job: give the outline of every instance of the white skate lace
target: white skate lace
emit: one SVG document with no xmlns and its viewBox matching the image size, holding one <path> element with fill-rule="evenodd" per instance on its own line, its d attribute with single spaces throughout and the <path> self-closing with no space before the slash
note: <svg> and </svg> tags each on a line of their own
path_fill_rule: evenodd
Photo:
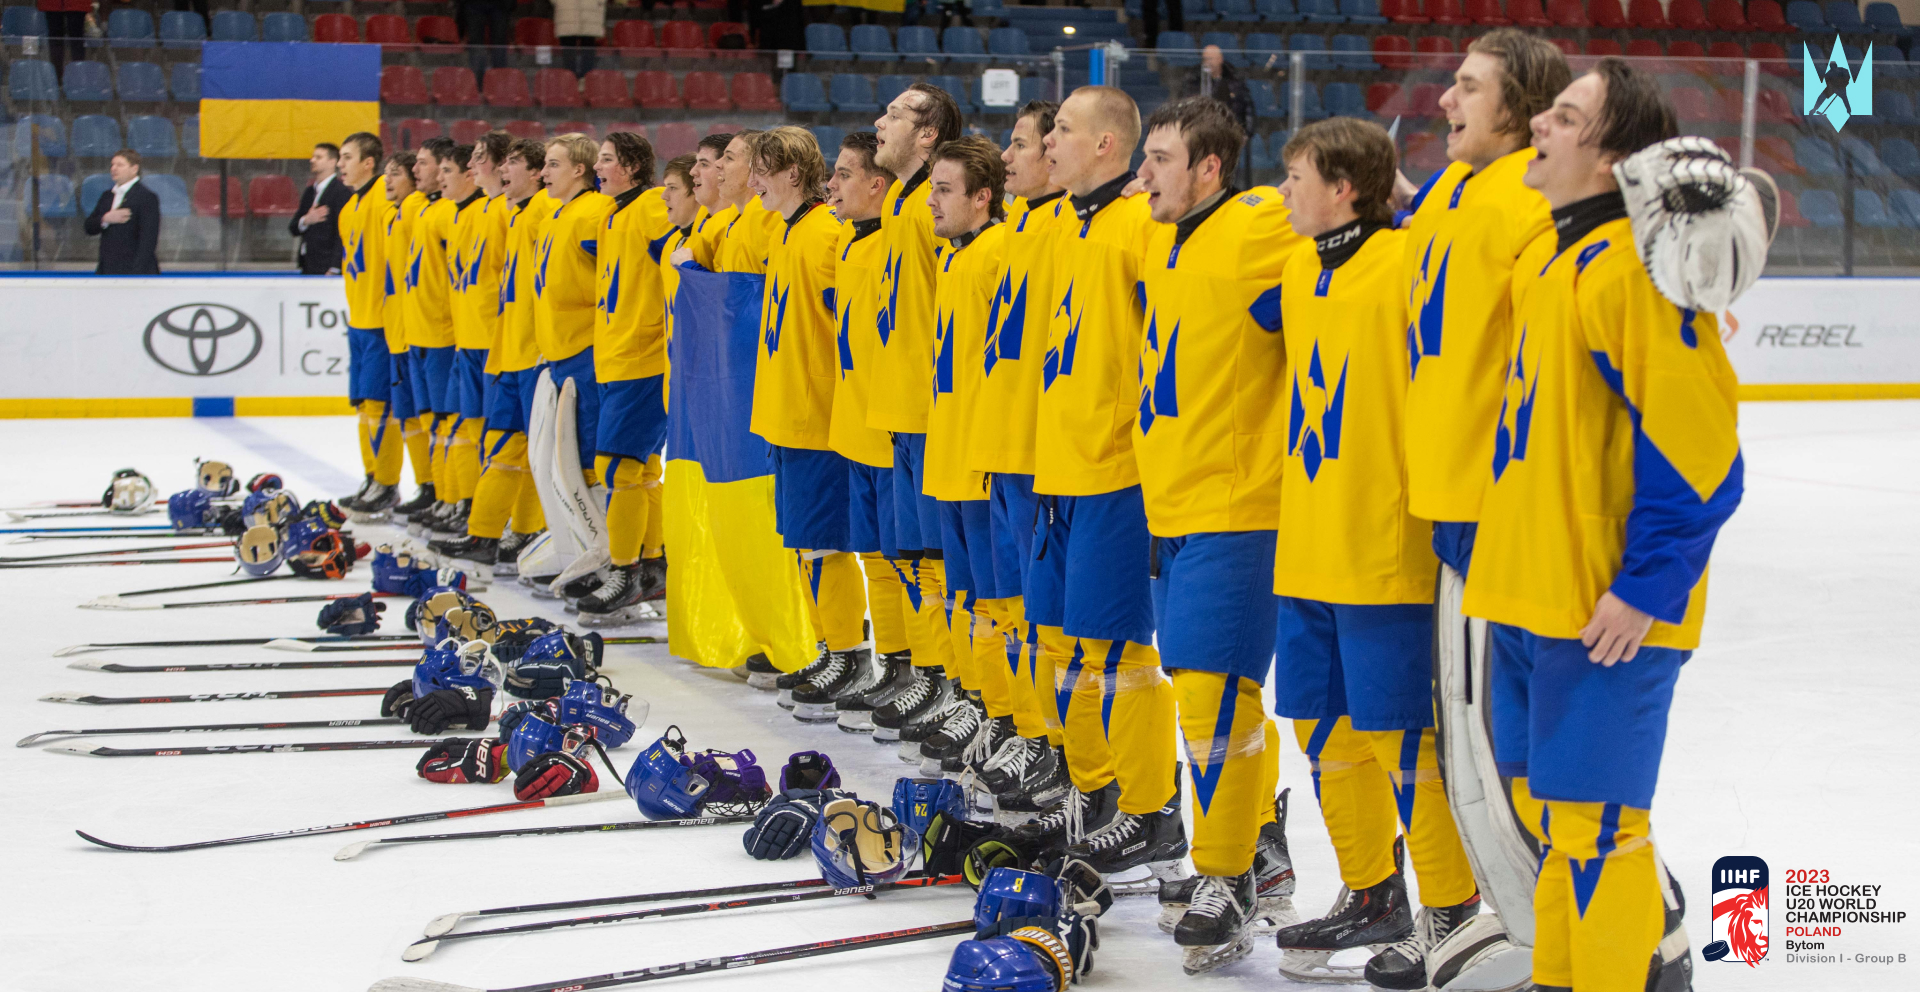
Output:
<svg viewBox="0 0 1920 992">
<path fill-rule="evenodd" d="M 944 734 L 951 740 L 965 736 L 971 738 L 979 728 L 980 715 L 974 706 L 964 704 L 954 708 L 937 732 Z"/>
<path fill-rule="evenodd" d="M 1397 952 L 1407 961 L 1423 961 L 1428 951 L 1445 935 L 1438 932 L 1439 916 L 1428 907 L 1422 906 L 1416 914 L 1413 929 L 1409 937 L 1390 946 L 1387 951 Z"/>
<path fill-rule="evenodd" d="M 616 567 L 610 573 L 600 589 L 595 591 L 590 598 L 598 603 L 605 604 L 613 604 L 622 598 L 628 582 L 628 574 L 627 569 Z"/>
<path fill-rule="evenodd" d="M 826 659 L 827 665 L 817 673 L 809 677 L 806 683 L 818 689 L 824 689 L 832 685 L 843 676 L 849 665 L 847 656 L 841 653 L 829 652 Z"/>
<path fill-rule="evenodd" d="M 1098 853 L 1117 847 L 1137 833 L 1143 821 L 1139 815 L 1120 812 L 1107 824 L 1084 839 L 1083 843 L 1091 853 Z"/>
<path fill-rule="evenodd" d="M 1234 896 L 1232 888 L 1233 879 L 1213 876 L 1201 876 L 1190 897 L 1187 913 L 1210 918 L 1225 917 L 1234 906 Z"/>
<path fill-rule="evenodd" d="M 1010 738 L 982 765 L 982 771 L 1008 769 L 1016 778 L 1023 777 L 1034 757 L 1035 741 L 1029 738 L 1015 736 Z"/>
<path fill-rule="evenodd" d="M 962 752 L 961 758 L 964 764 L 969 767 L 992 756 L 993 740 L 994 731 L 1000 726 L 999 721 L 991 718 L 981 718 L 971 739 Z M 975 710 L 977 719 L 980 711 Z"/>
<path fill-rule="evenodd" d="M 907 689 L 894 699 L 892 705 L 902 714 L 909 713 L 924 703 L 936 688 L 934 681 L 916 670 L 914 679 Z"/>
</svg>

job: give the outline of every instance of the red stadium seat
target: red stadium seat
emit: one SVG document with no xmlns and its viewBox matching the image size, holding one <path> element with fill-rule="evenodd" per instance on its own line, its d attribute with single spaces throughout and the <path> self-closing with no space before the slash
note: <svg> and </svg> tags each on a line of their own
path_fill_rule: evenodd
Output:
<svg viewBox="0 0 1920 992">
<path fill-rule="evenodd" d="M 1749 57 L 1759 60 L 1765 60 L 1761 66 L 1761 71 L 1778 76 L 1791 76 L 1794 72 L 1799 71 L 1799 67 L 1787 62 L 1785 50 L 1776 43 L 1755 41 L 1749 47 Z"/>
<path fill-rule="evenodd" d="M 733 103 L 741 110 L 773 112 L 781 110 L 782 106 L 778 90 L 767 73 L 743 72 L 733 75 L 731 87 Z"/>
<path fill-rule="evenodd" d="M 1470 23 L 1462 9 L 1460 0 L 1424 0 L 1423 10 L 1430 22 L 1437 25 L 1464 25 Z"/>
<path fill-rule="evenodd" d="M 1619 56 L 1623 54 L 1622 46 L 1618 41 L 1607 38 L 1590 38 L 1585 48 L 1585 54 L 1592 57 Z"/>
<path fill-rule="evenodd" d="M 1727 41 L 1717 41 L 1710 45 L 1707 52 L 1708 56 L 1717 61 L 1712 65 L 1713 70 L 1722 75 L 1739 75 L 1744 73 L 1744 61 L 1746 53 L 1737 42 Z"/>
<path fill-rule="evenodd" d="M 400 52 L 411 51 L 414 47 L 411 31 L 405 17 L 393 14 L 377 14 L 368 16 L 365 25 L 365 40 L 369 43 L 381 44 L 385 52 Z"/>
<path fill-rule="evenodd" d="M 1747 32 L 1756 30 L 1755 26 L 1749 22 L 1746 12 L 1739 0 L 1712 0 L 1708 13 L 1709 20 L 1718 30 L 1734 32 Z"/>
<path fill-rule="evenodd" d="M 618 48 L 626 57 L 650 57 L 658 54 L 655 44 L 653 23 L 645 19 L 634 18 L 613 21 L 605 43 L 607 47 Z"/>
<path fill-rule="evenodd" d="M 707 135 L 732 134 L 742 130 L 742 126 L 732 122 L 722 121 L 710 124 L 707 130 Z"/>
<path fill-rule="evenodd" d="M 585 121 L 562 121 L 554 125 L 553 133 L 557 135 L 577 133 L 592 137 L 597 137 L 596 129 L 592 123 Z"/>
<path fill-rule="evenodd" d="M 698 57 L 708 47 L 706 31 L 697 22 L 683 20 L 665 22 L 658 36 L 669 57 Z"/>
<path fill-rule="evenodd" d="M 380 124 L 379 135 L 384 149 L 390 152 L 401 148 L 400 141 L 394 122 L 390 120 L 383 120 Z"/>
<path fill-rule="evenodd" d="M 356 43 L 360 41 L 359 26 L 351 16 L 343 14 L 320 14 L 314 20 L 311 28 L 312 40 L 319 43 Z"/>
<path fill-rule="evenodd" d="M 1792 33 L 1796 29 L 1785 21 L 1781 5 L 1774 0 L 1749 0 L 1745 14 L 1753 30 L 1771 33 Z"/>
<path fill-rule="evenodd" d="M 193 188 L 192 201 L 193 213 L 200 216 L 220 216 L 220 183 L 218 174 L 203 174 L 197 177 Z M 245 216 L 245 201 L 240 178 L 230 176 L 227 185 L 228 206 L 227 217 Z"/>
<path fill-rule="evenodd" d="M 1365 90 L 1366 105 L 1369 112 L 1381 117 L 1408 116 L 1410 106 L 1404 89 L 1399 83 L 1370 83 Z"/>
<path fill-rule="evenodd" d="M 1461 59 L 1454 54 L 1453 40 L 1442 36 L 1424 36 L 1414 40 L 1415 51 L 1419 57 L 1412 59 L 1413 68 L 1430 71 L 1451 71 L 1459 66 Z"/>
<path fill-rule="evenodd" d="M 481 92 L 487 104 L 499 107 L 526 107 L 532 105 L 532 99 L 525 74 L 517 68 L 489 68 L 486 73 Z"/>
<path fill-rule="evenodd" d="M 299 197 L 290 178 L 284 175 L 264 175 L 252 178 L 248 188 L 249 214 L 258 217 L 284 217 L 296 214 Z"/>
<path fill-rule="evenodd" d="M 399 120 L 396 124 L 394 148 L 400 150 L 414 150 L 427 141 L 440 136 L 442 132 L 441 126 L 437 121 L 423 118 L 407 118 Z"/>
<path fill-rule="evenodd" d="M 418 67 L 410 65 L 384 65 L 381 71 L 380 98 L 382 103 L 400 105 L 423 105 L 429 103 L 430 99 L 425 76 Z"/>
<path fill-rule="evenodd" d="M 1664 58 L 1665 52 L 1659 41 L 1652 39 L 1630 39 L 1625 46 L 1625 56 L 1632 58 Z"/>
<path fill-rule="evenodd" d="M 605 133 L 608 137 L 617 132 L 625 132 L 634 134 L 644 138 L 649 138 L 649 132 L 645 125 L 635 122 L 618 122 L 607 125 Z"/>
<path fill-rule="evenodd" d="M 1668 19 L 1675 29 L 1685 31 L 1711 31 L 1712 27 L 1699 0 L 1670 0 L 1667 12 Z"/>
<path fill-rule="evenodd" d="M 557 45 L 553 22 L 548 18 L 522 17 L 514 21 L 514 44 L 521 49 Z"/>
<path fill-rule="evenodd" d="M 444 106 L 473 106 L 482 103 L 481 96 L 471 70 L 463 66 L 443 66 L 433 70 L 432 81 L 433 103 Z"/>
<path fill-rule="evenodd" d="M 1683 124 L 1713 121 L 1717 115 L 1711 103 L 1702 91 L 1692 86 L 1675 86 L 1667 90 L 1669 99 L 1674 108 L 1678 121 Z"/>
<path fill-rule="evenodd" d="M 595 69 L 588 72 L 584 79 L 585 97 L 588 106 L 598 109 L 611 109 L 632 107 L 633 103 L 624 77 L 619 71 L 610 69 Z"/>
<path fill-rule="evenodd" d="M 1429 23 L 1428 19 L 1421 11 L 1417 0 L 1382 0 L 1381 11 L 1391 22 L 1399 24 L 1424 24 Z"/>
<path fill-rule="evenodd" d="M 1803 228 L 1811 226 L 1811 222 L 1802 215 L 1797 207 L 1797 199 L 1788 189 L 1780 189 L 1780 222 L 1782 226 Z"/>
<path fill-rule="evenodd" d="M 456 23 L 452 17 L 441 15 L 430 15 L 418 18 L 414 25 L 414 37 L 424 46 L 433 46 L 428 49 L 442 51 L 448 48 L 464 46 Z"/>
<path fill-rule="evenodd" d="M 1514 25 L 1524 27 L 1551 27 L 1553 22 L 1545 13 L 1541 0 L 1509 0 L 1507 15 Z"/>
<path fill-rule="evenodd" d="M 1667 30 L 1671 28 L 1660 0 L 1630 0 L 1628 10 L 1628 19 L 1631 27 L 1648 30 Z"/>
<path fill-rule="evenodd" d="M 750 33 L 746 24 L 722 21 L 709 24 L 707 31 L 707 47 L 715 50 L 720 57 L 741 58 L 749 58 L 753 56 Z M 722 47 L 722 39 L 730 36 L 737 36 L 739 45 L 737 49 Z"/>
<path fill-rule="evenodd" d="M 1582 0 L 1548 0 L 1547 13 L 1555 26 L 1574 29 L 1586 28 L 1592 26 Z"/>
<path fill-rule="evenodd" d="M 1502 8 L 1499 0 L 1465 0 L 1463 13 L 1476 25 L 1492 27 L 1505 26 L 1512 24 Z"/>
<path fill-rule="evenodd" d="M 680 156 L 695 153 L 700 135 L 691 123 L 683 122 L 667 122 L 659 125 L 653 142 L 656 154 L 656 161 L 664 162 Z"/>
<path fill-rule="evenodd" d="M 548 136 L 545 126 L 536 120 L 509 120 L 500 127 L 516 138 L 543 140 Z"/>
<path fill-rule="evenodd" d="M 1566 56 L 1573 57 L 1580 54 L 1578 43 L 1569 38 L 1549 38 L 1548 40 Z"/>
<path fill-rule="evenodd" d="M 1794 175 L 1801 175 L 1805 173 L 1804 167 L 1799 164 L 1792 145 L 1785 137 L 1774 135 L 1757 137 L 1755 141 L 1755 164 L 1770 171 L 1782 172 Z"/>
<path fill-rule="evenodd" d="M 492 129 L 492 125 L 487 120 L 471 119 L 457 119 L 451 124 L 450 137 L 458 144 L 476 144 L 479 138 Z"/>
<path fill-rule="evenodd" d="M 1441 118 L 1446 115 L 1440 106 L 1440 99 L 1446 88 L 1444 84 L 1431 82 L 1414 85 L 1409 98 L 1410 112 L 1415 116 L 1426 118 Z"/>
<path fill-rule="evenodd" d="M 1590 0 L 1587 10 L 1588 17 L 1594 27 L 1612 30 L 1628 28 L 1628 20 L 1619 0 Z"/>
<path fill-rule="evenodd" d="M 1785 94 L 1777 90 L 1763 87 L 1759 89 L 1756 95 L 1756 119 L 1762 123 L 1790 124 L 1797 122 L 1798 116 Z"/>
<path fill-rule="evenodd" d="M 634 102 L 644 109 L 653 110 L 671 110 L 683 108 L 684 104 L 677 81 L 671 73 L 658 70 L 644 70 L 636 73 L 634 81 Z"/>
<path fill-rule="evenodd" d="M 544 68 L 537 70 L 535 92 L 539 105 L 551 108 L 570 108 L 582 106 L 580 81 L 570 70 L 559 68 Z"/>
<path fill-rule="evenodd" d="M 1372 39 L 1373 59 L 1385 69 L 1396 71 L 1403 71 L 1413 67 L 1413 60 L 1407 56 L 1413 49 L 1413 43 L 1408 37 L 1397 35 L 1379 35 Z"/>
<path fill-rule="evenodd" d="M 732 102 L 728 94 L 725 79 L 719 73 L 700 71 L 686 73 L 684 82 L 688 109 L 696 111 L 726 111 L 732 109 Z"/>
</svg>

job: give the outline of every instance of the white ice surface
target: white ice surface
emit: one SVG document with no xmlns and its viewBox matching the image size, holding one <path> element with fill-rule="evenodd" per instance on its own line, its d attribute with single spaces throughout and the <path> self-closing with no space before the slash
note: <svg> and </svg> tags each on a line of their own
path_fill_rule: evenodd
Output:
<svg viewBox="0 0 1920 992">
<path fill-rule="evenodd" d="M 407 975 L 498 988 L 968 917 L 964 888 L 447 945 L 424 964 L 402 964 L 399 953 L 431 918 L 451 910 L 812 876 L 809 862 L 760 863 L 743 855 L 735 827 L 527 838 L 374 849 L 353 863 L 330 860 L 345 843 L 386 835 L 637 818 L 625 801 L 175 854 L 118 853 L 85 844 L 74 828 L 134 844 L 172 843 L 507 800 L 508 786 L 434 786 L 412 775 L 412 751 L 106 759 L 7 748 L 0 776 L 10 795 L 0 807 L 0 989 L 52 992 L 363 989 L 380 976 Z M 1756 969 L 1701 963 L 1697 989 L 1912 989 L 1920 986 L 1920 924 L 1848 925 L 1832 951 L 1908 955 L 1905 966 L 1784 964 L 1783 872 L 1824 867 L 1837 882 L 1881 884 L 1881 907 L 1920 912 L 1920 865 L 1912 835 L 1920 804 L 1910 780 L 1920 759 L 1920 568 L 1920 402 L 1745 405 L 1746 500 L 1717 545 L 1705 644 L 1680 679 L 1655 814 L 1659 843 L 1693 903 L 1687 920 L 1695 951 L 1707 941 L 1708 867 L 1722 854 L 1760 854 L 1773 868 L 1775 958 Z M 74 604 L 103 593 L 227 577 L 219 564 L 0 572 L 7 632 L 0 709 L 6 741 L 47 729 L 374 716 L 377 698 L 90 707 L 37 702 L 50 690 L 126 694 L 383 685 L 406 676 L 403 669 L 120 675 L 69 670 L 51 651 L 72 642 L 313 633 L 314 605 L 141 613 L 79 611 Z M 187 486 L 193 456 L 225 458 L 241 476 L 277 470 L 303 499 L 345 494 L 360 476 L 351 422 L 346 418 L 10 421 L 0 441 L 0 505 L 96 494 L 116 467 L 137 465 L 166 493 Z M 642 740 L 678 723 L 697 747 L 752 748 L 772 770 L 794 749 L 826 749 L 862 795 L 882 798 L 907 767 L 866 739 L 799 724 L 736 678 L 670 658 L 663 647 L 612 647 L 610 675 L 652 705 Z M 1126 899 L 1109 915 L 1093 988 L 1300 989 L 1277 978 L 1271 944 L 1221 974 L 1187 980 L 1148 899 Z M 941 940 L 675 981 L 702 988 L 936 989 L 952 942 Z M 1291 836 L 1303 916 L 1321 913 L 1339 885 L 1302 756 L 1284 733 L 1283 783 L 1295 789 Z M 97 738 L 119 746 L 383 738 L 387 728 Z M 252 648 L 115 651 L 85 657 L 130 663 L 300 658 Z M 508 580 L 482 596 L 506 618 L 551 610 Z M 74 550 L 75 541 L 4 545 L 6 556 Z M 277 583 L 291 593 L 365 587 L 365 571 L 343 585 Z"/>
</svg>

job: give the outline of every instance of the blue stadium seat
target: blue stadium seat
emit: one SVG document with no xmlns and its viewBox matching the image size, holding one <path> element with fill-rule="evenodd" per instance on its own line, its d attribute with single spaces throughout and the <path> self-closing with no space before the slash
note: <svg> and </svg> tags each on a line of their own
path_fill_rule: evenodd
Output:
<svg viewBox="0 0 1920 992">
<path fill-rule="evenodd" d="M 1225 22 L 1252 23 L 1259 21 L 1259 15 L 1255 10 L 1252 0 L 1215 0 L 1214 8 L 1219 20 Z"/>
<path fill-rule="evenodd" d="M 854 74 L 835 74 L 830 81 L 830 98 L 834 110 L 840 112 L 870 114 L 878 113 L 881 109 L 874 97 L 872 85 L 865 76 Z"/>
<path fill-rule="evenodd" d="M 1811 175 L 1822 176 L 1836 176 L 1842 173 L 1837 159 L 1827 142 L 1806 138 L 1797 138 L 1793 143 L 1795 161 Z"/>
<path fill-rule="evenodd" d="M 74 183 L 71 178 L 58 174 L 46 174 L 36 178 L 41 216 L 50 218 L 71 217 L 76 216 Z"/>
<path fill-rule="evenodd" d="M 1345 23 L 1346 19 L 1340 12 L 1337 0 L 1297 0 L 1296 6 L 1305 21 L 1312 24 L 1334 24 Z"/>
<path fill-rule="evenodd" d="M 1268 139 L 1271 156 L 1277 168 L 1283 170 L 1286 166 L 1283 151 L 1291 136 L 1291 131 L 1281 130 L 1270 135 Z"/>
<path fill-rule="evenodd" d="M 1897 226 L 1895 219 L 1878 193 L 1868 189 L 1861 188 L 1854 191 L 1854 210 L 1856 226 L 1870 228 L 1888 228 Z"/>
<path fill-rule="evenodd" d="M 1007 11 L 1001 0 L 977 0 L 969 7 L 974 18 L 1008 20 Z"/>
<path fill-rule="evenodd" d="M 111 99 L 113 87 L 110 71 L 104 63 L 91 60 L 81 60 L 67 63 L 63 75 L 63 88 L 66 100 L 82 102 L 104 102 Z"/>
<path fill-rule="evenodd" d="M 788 110 L 803 113 L 829 112 L 833 109 L 819 77 L 811 73 L 789 72 L 781 82 L 781 98 Z"/>
<path fill-rule="evenodd" d="M 65 124 L 57 117 L 49 114 L 28 114 L 21 117 L 14 125 L 12 155 L 16 159 L 28 159 L 32 153 L 33 129 L 37 126 L 41 155 L 50 158 L 64 158 L 67 154 L 67 137 Z"/>
<path fill-rule="evenodd" d="M 259 41 L 259 27 L 252 15 L 241 11 L 224 10 L 214 12 L 212 16 L 210 39 L 217 41 Z"/>
<path fill-rule="evenodd" d="M 1276 88 L 1266 80 L 1249 80 L 1248 89 L 1253 102 L 1256 116 L 1261 119 L 1284 119 L 1288 116 L 1285 101 L 1287 90 L 1283 87 L 1278 88 L 1279 97 L 1276 97 Z"/>
<path fill-rule="evenodd" d="M 71 150 L 74 157 L 95 158 L 107 158 L 124 146 L 119 125 L 115 119 L 104 115 L 89 114 L 78 116 L 73 120 L 71 134 Z"/>
<path fill-rule="evenodd" d="M 1863 139 L 1855 135 L 1842 135 L 1841 140 L 1842 148 L 1852 163 L 1855 176 L 1883 176 L 1889 171 L 1872 147 Z"/>
<path fill-rule="evenodd" d="M 864 62 L 892 62 L 896 57 L 891 34 L 886 27 L 879 25 L 854 25 L 849 37 L 849 48 L 856 60 Z"/>
<path fill-rule="evenodd" d="M 1266 32 L 1255 32 L 1247 34 L 1242 43 L 1249 54 L 1248 58 L 1251 65 L 1264 68 L 1271 56 L 1286 52 L 1285 40 L 1279 35 Z"/>
<path fill-rule="evenodd" d="M 1029 36 L 1020 28 L 1003 27 L 991 29 L 988 36 L 988 52 L 997 57 L 1022 56 L 1030 53 Z"/>
<path fill-rule="evenodd" d="M 94 173 L 86 176 L 79 185 L 77 205 L 83 205 L 89 214 L 101 195 L 111 190 L 114 184 L 110 176 L 104 173 Z"/>
<path fill-rule="evenodd" d="M 1889 205 L 1895 217 L 1902 226 L 1909 228 L 1920 228 L 1920 191 L 1909 189 L 1901 189 L 1891 192 Z"/>
<path fill-rule="evenodd" d="M 943 61 L 945 56 L 940 48 L 938 31 L 931 27 L 912 25 L 899 28 L 896 40 L 897 51 L 901 58 L 927 59 L 933 61 Z"/>
<path fill-rule="evenodd" d="M 307 22 L 302 15 L 289 12 L 275 12 L 266 14 L 262 21 L 262 40 L 269 42 L 304 42 L 309 40 Z"/>
<path fill-rule="evenodd" d="M 9 67 L 8 82 L 9 99 L 18 102 L 49 102 L 58 100 L 59 88 L 54 68 L 51 62 L 37 59 L 15 59 Z"/>
<path fill-rule="evenodd" d="M 1898 9 L 1894 4 L 1886 2 L 1873 2 L 1866 5 L 1864 23 L 1876 33 L 1889 34 L 1904 37 L 1911 35 L 1913 30 L 1902 22 Z"/>
<path fill-rule="evenodd" d="M 1244 66 L 1248 64 L 1248 59 L 1241 50 L 1242 46 L 1239 36 L 1232 32 L 1222 31 L 1210 31 L 1202 34 L 1199 40 L 1201 47 L 1218 46 L 1223 50 L 1225 61 L 1231 65 Z"/>
<path fill-rule="evenodd" d="M 1254 135 L 1249 138 L 1248 143 L 1252 167 L 1257 172 L 1269 172 L 1277 169 L 1277 164 L 1272 153 L 1270 144 L 1263 135 Z"/>
<path fill-rule="evenodd" d="M 1824 32 L 1829 30 L 1825 17 L 1818 3 L 1813 0 L 1789 0 L 1786 6 L 1785 18 L 1788 23 L 1802 31 L 1813 32 Z"/>
<path fill-rule="evenodd" d="M 159 24 L 159 36 L 164 47 L 179 48 L 194 46 L 207 38 L 206 23 L 196 11 L 170 11 L 162 14 Z"/>
<path fill-rule="evenodd" d="M 197 103 L 200 99 L 200 66 L 196 63 L 177 63 L 170 68 L 169 84 L 172 95 L 175 101 L 186 103 Z"/>
<path fill-rule="evenodd" d="M 200 153 L 200 115 L 196 113 L 188 116 L 182 121 L 180 129 L 180 147 L 182 154 L 193 157 L 198 157 Z"/>
<path fill-rule="evenodd" d="M 969 26 L 955 25 L 946 28 L 942 36 L 942 45 L 944 53 L 951 59 L 961 61 L 984 61 L 986 57 L 986 47 L 978 30 Z"/>
<path fill-rule="evenodd" d="M 1053 80 L 1047 77 L 1039 76 L 1023 76 L 1020 81 L 1020 99 L 1023 104 L 1035 101 L 1051 101 L 1053 97 Z"/>
<path fill-rule="evenodd" d="M 146 62 L 121 62 L 118 67 L 117 91 L 120 99 L 125 102 L 148 103 L 164 102 L 168 99 L 165 79 L 158 64 Z"/>
<path fill-rule="evenodd" d="M 163 173 L 148 174 L 143 171 L 141 180 L 143 185 L 148 185 L 159 199 L 162 217 L 185 217 L 191 212 L 191 199 L 186 182 L 180 176 Z"/>
<path fill-rule="evenodd" d="M 5 6 L 0 13 L 0 35 L 10 38 L 27 37 L 47 37 L 48 29 L 44 14 L 32 5 Z"/>
<path fill-rule="evenodd" d="M 1324 108 L 1328 116 L 1340 116 L 1366 119 L 1369 115 L 1366 107 L 1364 94 L 1359 84 L 1348 82 L 1334 82 L 1326 84 L 1324 91 Z"/>
<path fill-rule="evenodd" d="M 1294 4 L 1294 0 L 1255 0 L 1255 8 L 1264 23 L 1300 23 L 1303 19 Z"/>
<path fill-rule="evenodd" d="M 889 74 L 878 76 L 875 82 L 875 100 L 883 107 L 887 106 L 915 81 L 913 77 Z"/>
<path fill-rule="evenodd" d="M 1881 142 L 1879 150 L 1880 159 L 1892 174 L 1908 179 L 1920 179 L 1920 151 L 1910 139 L 1894 137 L 1885 139 Z"/>
<path fill-rule="evenodd" d="M 1382 16 L 1379 0 L 1340 0 L 1339 9 L 1349 23 L 1378 25 L 1388 23 L 1388 18 Z"/>
<path fill-rule="evenodd" d="M 144 157 L 153 158 L 170 158 L 178 155 L 179 151 L 173 124 L 165 118 L 151 115 L 138 115 L 129 120 L 127 131 L 128 146 Z"/>
<path fill-rule="evenodd" d="M 1342 69 L 1362 71 L 1375 71 L 1381 67 L 1372 58 L 1370 41 L 1366 36 L 1351 34 L 1338 34 L 1333 37 L 1331 46 L 1333 51 L 1337 53 L 1338 67 Z"/>
<path fill-rule="evenodd" d="M 1204 23 L 1219 20 L 1218 15 L 1212 8 L 1211 0 L 1177 0 L 1182 4 L 1184 21 L 1188 23 Z"/>
<path fill-rule="evenodd" d="M 973 113 L 976 109 L 971 87 L 961 78 L 950 75 L 929 76 L 929 82 L 952 95 L 962 114 Z"/>
<path fill-rule="evenodd" d="M 1881 90 L 1875 93 L 1875 116 L 1886 124 L 1907 125 L 1920 124 L 1920 117 L 1917 118 L 1913 101 L 1906 93 L 1896 90 Z"/>
<path fill-rule="evenodd" d="M 1327 117 L 1328 113 L 1323 105 L 1319 88 L 1310 82 L 1303 87 L 1303 98 L 1301 112 L 1303 120 L 1318 120 Z"/>
<path fill-rule="evenodd" d="M 1840 227 L 1844 225 L 1844 218 L 1837 195 L 1830 190 L 1806 190 L 1799 196 L 1798 204 L 1801 214 L 1817 227 L 1826 228 Z"/>
<path fill-rule="evenodd" d="M 1330 54 L 1322 54 L 1328 52 L 1326 39 L 1318 35 L 1300 33 L 1287 36 L 1288 52 L 1306 52 L 1305 66 L 1308 71 L 1321 71 L 1335 69 L 1335 59 Z"/>
<path fill-rule="evenodd" d="M 811 125 L 806 129 L 812 133 L 824 156 L 828 161 L 829 169 L 837 157 L 845 132 L 842 128 L 830 125 Z"/>
<path fill-rule="evenodd" d="M 1833 29 L 1845 33 L 1865 33 L 1866 27 L 1862 20 L 1858 6 L 1850 0 L 1829 0 L 1824 6 L 1823 10 L 1827 24 Z"/>
<path fill-rule="evenodd" d="M 1157 36 L 1155 46 L 1158 51 L 1166 53 L 1160 56 L 1161 60 L 1173 65 L 1198 65 L 1197 44 L 1192 34 L 1184 31 L 1160 31 Z"/>
<path fill-rule="evenodd" d="M 107 19 L 106 34 L 110 48 L 147 48 L 156 45 L 155 26 L 152 15 L 145 10 L 134 8 L 119 8 L 111 11 Z"/>
</svg>

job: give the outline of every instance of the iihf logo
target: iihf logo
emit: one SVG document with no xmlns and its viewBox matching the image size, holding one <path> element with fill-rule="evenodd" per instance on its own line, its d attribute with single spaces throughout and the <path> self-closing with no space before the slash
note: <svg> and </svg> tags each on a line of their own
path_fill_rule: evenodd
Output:
<svg viewBox="0 0 1920 992">
<path fill-rule="evenodd" d="M 1711 941 L 1702 950 L 1702 957 L 1709 962 L 1722 960 L 1754 966 L 1766 958 L 1769 946 L 1769 868 L 1763 859 L 1750 856 L 1728 856 L 1717 859 L 1712 870 L 1712 902 Z"/>
</svg>

